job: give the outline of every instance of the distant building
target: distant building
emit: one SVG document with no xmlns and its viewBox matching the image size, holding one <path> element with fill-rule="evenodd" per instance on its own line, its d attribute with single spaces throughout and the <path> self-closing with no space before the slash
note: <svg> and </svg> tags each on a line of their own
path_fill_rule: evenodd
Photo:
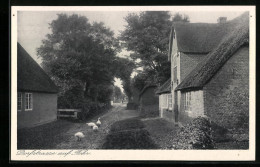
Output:
<svg viewBox="0 0 260 167">
<path fill-rule="evenodd" d="M 174 24 L 172 30 L 170 38 L 170 49 L 169 58 L 171 62 L 171 84 L 173 101 L 176 111 L 171 114 L 179 124 L 183 124 L 196 117 L 201 116 L 208 117 L 212 121 L 219 125 L 228 129 L 248 129 L 249 116 L 249 49 L 248 45 L 249 37 L 249 15 L 246 13 L 224 24 L 188 23 L 180 23 Z"/>
<path fill-rule="evenodd" d="M 173 111 L 172 110 L 172 102 L 171 85 L 171 78 L 170 78 L 161 86 L 160 86 L 156 92 L 157 95 L 159 95 L 159 114 L 161 118 L 165 118 L 171 121 L 173 121 L 173 117 L 171 115 Z"/>
<path fill-rule="evenodd" d="M 158 117 L 159 115 L 159 98 L 156 94 L 156 90 L 157 86 L 153 85 L 148 85 L 144 87 L 139 96 L 139 105 L 140 115 L 143 117 Z"/>
<path fill-rule="evenodd" d="M 58 89 L 49 77 L 39 65 L 33 59 L 18 42 L 17 47 L 18 47 L 17 56 L 17 128 L 31 127 L 53 121 L 57 119 L 57 95 Z"/>
</svg>

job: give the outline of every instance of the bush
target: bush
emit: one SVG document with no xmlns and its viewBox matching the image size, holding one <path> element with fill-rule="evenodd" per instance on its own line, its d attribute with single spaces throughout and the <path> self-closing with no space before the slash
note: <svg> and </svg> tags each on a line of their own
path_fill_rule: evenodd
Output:
<svg viewBox="0 0 260 167">
<path fill-rule="evenodd" d="M 144 125 L 139 119 L 135 118 L 129 118 L 131 119 L 126 119 L 121 121 L 115 122 L 111 127 L 110 131 L 112 132 L 116 132 L 125 130 L 138 129 L 144 128 Z"/>
<path fill-rule="evenodd" d="M 111 109 L 111 105 L 109 104 L 101 103 L 97 103 L 93 102 L 90 100 L 85 100 L 81 107 L 81 111 L 78 115 L 78 118 L 81 120 L 85 120 L 89 118 L 93 117 L 109 109 L 110 107 Z"/>
<path fill-rule="evenodd" d="M 154 117 L 158 117 L 159 115 L 159 106 L 157 105 L 148 105 L 150 106 L 141 107 L 140 110 L 140 117 L 145 118 Z"/>
<path fill-rule="evenodd" d="M 144 129 L 144 125 L 142 121 L 139 119 L 135 118 L 131 118 L 129 119 L 128 119 L 116 122 L 112 125 L 109 133 L 106 138 L 105 142 L 102 147 L 104 149 L 153 149 L 157 148 L 156 144 L 153 142 L 148 131 Z"/>
<path fill-rule="evenodd" d="M 148 131 L 144 129 L 134 129 L 127 131 L 123 131 L 113 132 L 109 134 L 106 138 L 106 140 L 102 147 L 104 149 L 153 149 L 157 148 L 157 147 L 153 141 L 151 139 L 150 135 Z"/>
<path fill-rule="evenodd" d="M 212 139 L 212 134 L 211 125 L 208 119 L 207 119 L 203 117 L 200 117 L 196 118 L 190 123 L 183 127 L 178 130 L 176 140 L 174 141 L 173 148 L 176 149 L 213 149 L 214 147 L 214 143 Z"/>
</svg>

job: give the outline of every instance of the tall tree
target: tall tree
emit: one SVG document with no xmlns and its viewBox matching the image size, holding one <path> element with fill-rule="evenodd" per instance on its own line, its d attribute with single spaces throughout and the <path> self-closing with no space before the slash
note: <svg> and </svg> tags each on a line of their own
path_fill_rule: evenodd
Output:
<svg viewBox="0 0 260 167">
<path fill-rule="evenodd" d="M 152 72 L 152 77 L 155 83 L 161 83 L 170 77 L 170 64 L 167 60 L 168 45 L 170 29 L 172 23 L 170 19 L 171 17 L 169 12 L 163 11 L 147 11 L 139 14 L 140 15 L 134 14 L 129 14 L 125 19 L 127 23 L 126 29 L 122 33 L 120 37 L 127 49 L 128 50 L 134 52 L 130 56 L 135 60 L 142 60 L 137 65 L 146 69 Z"/>
<path fill-rule="evenodd" d="M 139 14 L 129 14 L 125 19 L 127 23 L 126 29 L 121 33 L 120 40 L 123 41 L 123 45 L 128 50 L 134 52 L 130 55 L 137 63 L 136 59 L 141 61 L 135 65 L 143 68 L 143 71 L 138 74 L 133 80 L 133 84 L 139 89 L 140 89 L 147 84 L 154 83 L 159 85 L 164 83 L 170 76 L 170 63 L 168 60 L 169 37 L 171 28 L 173 22 L 189 22 L 189 18 L 186 14 L 182 15 L 178 13 L 175 14 L 174 17 L 171 17 L 170 13 L 166 11 L 146 11 Z"/>
<path fill-rule="evenodd" d="M 50 23 L 50 28 L 52 32 L 46 36 L 46 39 L 42 41 L 42 45 L 37 49 L 38 56 L 42 58 L 42 66 L 53 79 L 60 88 L 60 94 L 61 96 L 74 89 L 74 88 L 81 89 L 83 98 L 91 98 L 94 102 L 99 99 L 100 88 L 107 87 L 112 84 L 116 72 L 113 66 L 114 61 L 117 59 L 116 54 L 118 50 L 120 50 L 117 39 L 115 39 L 112 31 L 105 27 L 103 23 L 96 23 L 90 24 L 87 18 L 83 16 L 73 15 L 69 16 L 65 14 L 58 14 L 58 18 Z"/>
</svg>

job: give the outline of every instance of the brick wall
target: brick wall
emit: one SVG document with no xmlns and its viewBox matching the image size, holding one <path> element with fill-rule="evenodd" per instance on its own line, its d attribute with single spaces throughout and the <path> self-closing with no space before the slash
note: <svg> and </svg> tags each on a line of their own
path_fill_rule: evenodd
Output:
<svg viewBox="0 0 260 167">
<path fill-rule="evenodd" d="M 243 47 L 236 52 L 226 63 L 210 81 L 205 85 L 204 90 L 205 110 L 206 114 L 212 121 L 221 126 L 228 129 L 234 129 L 236 133 L 242 130 L 248 133 L 249 113 L 249 51 L 248 47 Z"/>
</svg>

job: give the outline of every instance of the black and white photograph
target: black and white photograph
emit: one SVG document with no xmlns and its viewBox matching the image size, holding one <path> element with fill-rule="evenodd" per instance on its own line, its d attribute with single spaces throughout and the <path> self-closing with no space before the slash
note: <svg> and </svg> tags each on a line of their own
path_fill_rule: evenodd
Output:
<svg viewBox="0 0 260 167">
<path fill-rule="evenodd" d="M 143 6 L 77 7 L 32 7 L 13 6 L 11 18 L 12 22 L 12 99 L 11 122 L 11 156 L 13 160 L 175 160 L 255 160 L 255 16 L 255 7 L 251 6 L 159 6 L 147 7 Z"/>
</svg>

